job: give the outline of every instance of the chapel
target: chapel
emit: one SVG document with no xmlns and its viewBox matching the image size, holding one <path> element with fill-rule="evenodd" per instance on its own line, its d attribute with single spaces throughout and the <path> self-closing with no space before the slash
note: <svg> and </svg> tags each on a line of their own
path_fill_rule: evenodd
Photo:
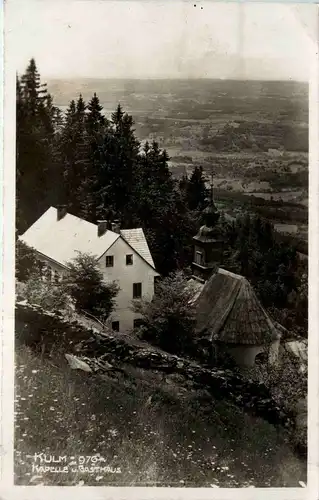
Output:
<svg viewBox="0 0 319 500">
<path fill-rule="evenodd" d="M 211 345 L 213 352 L 228 352 L 239 366 L 254 366 L 257 356 L 262 354 L 267 356 L 270 363 L 275 363 L 278 359 L 278 355 L 280 343 L 280 332 L 276 324 L 262 306 L 252 286 L 245 277 L 223 268 L 225 244 L 223 236 L 223 229 L 219 212 L 213 198 L 213 188 L 211 186 L 210 201 L 203 213 L 203 224 L 193 239 L 194 247 L 194 252 L 190 285 L 194 287 L 194 303 L 196 307 L 196 324 L 195 333 L 198 343 L 206 346 Z"/>
</svg>

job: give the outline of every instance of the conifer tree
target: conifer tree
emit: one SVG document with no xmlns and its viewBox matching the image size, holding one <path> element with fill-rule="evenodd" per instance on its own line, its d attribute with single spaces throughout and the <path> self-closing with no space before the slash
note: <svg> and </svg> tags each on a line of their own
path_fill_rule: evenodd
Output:
<svg viewBox="0 0 319 500">
<path fill-rule="evenodd" d="M 189 183 L 188 177 L 186 173 L 185 172 L 179 181 L 179 189 L 183 198 L 184 198 L 186 202 L 187 199 L 187 195 L 188 181 Z"/>
<path fill-rule="evenodd" d="M 60 158 L 63 166 L 64 188 L 63 201 L 68 205 L 68 209 L 75 215 L 79 216 L 83 216 L 82 209 L 86 195 L 85 185 L 89 160 L 89 142 L 86 127 L 86 105 L 81 94 L 77 101 L 72 100 L 66 114 L 65 124 L 62 131 L 60 145 Z"/>
<path fill-rule="evenodd" d="M 179 190 L 177 182 L 172 177 L 168 164 L 169 158 L 165 150 L 161 151 L 155 140 L 150 147 L 147 141 L 140 156 L 134 187 L 133 200 L 130 213 L 135 217 L 134 223 L 144 227 L 158 271 L 164 275 L 189 263 L 191 247 L 191 239 L 195 232 L 195 227 Z"/>
<path fill-rule="evenodd" d="M 103 132 L 108 123 L 107 119 L 105 117 L 102 113 L 103 108 L 100 103 L 98 96 L 94 93 L 93 97 L 92 97 L 87 106 L 88 111 L 87 115 L 86 124 L 89 135 L 90 134 L 98 133 Z"/>
<path fill-rule="evenodd" d="M 86 122 L 85 120 L 88 148 L 87 153 L 88 155 L 85 180 L 82 186 L 84 195 L 82 198 L 81 212 L 84 218 L 92 222 L 96 222 L 99 210 L 97 202 L 99 189 L 102 187 L 101 178 L 101 150 L 104 140 L 109 128 L 109 122 L 103 114 L 103 108 L 95 92 L 87 106 Z"/>
<path fill-rule="evenodd" d="M 64 123 L 61 134 L 59 145 L 59 155 L 61 167 L 63 175 L 63 188 L 60 201 L 67 204 L 69 209 L 72 205 L 72 188 L 73 172 L 75 160 L 76 142 L 75 138 L 76 110 L 76 103 L 72 99 L 67 110 Z"/>
<path fill-rule="evenodd" d="M 46 101 L 47 97 L 47 88 L 46 84 L 41 84 L 40 74 L 39 73 L 34 59 L 32 58 L 30 61 L 25 73 L 21 78 L 21 84 L 22 96 L 28 110 L 31 115 L 35 116 L 37 115 L 40 103 Z"/>
<path fill-rule="evenodd" d="M 187 194 L 188 205 L 190 210 L 201 210 L 205 207 L 207 195 L 207 191 L 205 183 L 205 179 L 203 173 L 203 169 L 201 166 L 199 167 L 196 166 L 194 169 L 192 174 L 188 182 L 186 190 Z"/>
<path fill-rule="evenodd" d="M 116 131 L 119 131 L 121 128 L 123 123 L 123 119 L 125 114 L 120 104 L 121 103 L 119 103 L 115 111 L 115 112 L 112 113 L 111 118 L 112 124 L 116 127 Z"/>
<path fill-rule="evenodd" d="M 152 221 L 156 226 L 156 222 L 171 203 L 174 189 L 174 183 L 167 164 L 168 157 L 166 152 L 160 150 L 157 143 L 153 142 L 151 146 L 146 142 L 139 157 L 134 180 L 130 207 L 130 211 L 134 216 L 135 223 L 145 225 L 152 226 Z"/>
<path fill-rule="evenodd" d="M 20 232 L 24 230 L 37 219 L 50 204 L 53 187 L 52 183 L 55 165 L 54 158 L 54 128 L 52 120 L 52 114 L 53 106 L 51 97 L 47 93 L 46 84 L 42 84 L 34 59 L 31 59 L 25 73 L 21 77 L 17 77 L 16 96 L 17 105 L 16 109 L 17 125 L 16 150 L 17 168 L 16 184 L 17 206 L 17 227 Z"/>
<path fill-rule="evenodd" d="M 124 223 L 129 224 L 130 218 L 129 207 L 132 195 L 132 190 L 139 153 L 139 143 L 135 136 L 133 126 L 133 118 L 124 112 L 119 104 L 112 116 L 111 124 L 105 136 L 100 151 L 99 186 L 98 193 L 99 204 L 98 207 L 98 214 L 103 215 L 106 209 L 111 209 Z"/>
</svg>

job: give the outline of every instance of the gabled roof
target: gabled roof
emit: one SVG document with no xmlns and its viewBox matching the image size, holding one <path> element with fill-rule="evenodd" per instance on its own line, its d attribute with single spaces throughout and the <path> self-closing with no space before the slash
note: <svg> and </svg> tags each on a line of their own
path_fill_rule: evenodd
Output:
<svg viewBox="0 0 319 500">
<path fill-rule="evenodd" d="M 121 237 L 150 265 L 154 268 L 154 264 L 142 229 L 121 230 L 119 234 L 108 229 L 102 236 L 98 236 L 97 225 L 84 220 L 68 213 L 58 221 L 56 208 L 50 207 L 19 239 L 32 247 L 40 253 L 58 263 L 64 265 L 79 254 L 77 252 L 89 253 L 99 258 Z"/>
<path fill-rule="evenodd" d="M 135 251 L 152 267 L 155 269 L 154 263 L 142 228 L 136 228 L 134 229 L 126 229 L 120 230 L 120 234 Z"/>
<path fill-rule="evenodd" d="M 262 345 L 278 337 L 278 332 L 274 324 L 260 303 L 251 285 L 246 278 L 219 268 L 217 272 L 206 282 L 201 292 L 195 302 L 197 310 L 197 317 L 196 332 L 198 337 L 206 338 L 217 341 L 233 344 L 239 344 Z"/>
</svg>

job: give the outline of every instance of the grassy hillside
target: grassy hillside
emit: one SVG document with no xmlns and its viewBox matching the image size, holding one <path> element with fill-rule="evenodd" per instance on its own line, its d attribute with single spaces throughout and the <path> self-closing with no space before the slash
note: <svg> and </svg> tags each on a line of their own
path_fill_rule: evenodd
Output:
<svg viewBox="0 0 319 500">
<path fill-rule="evenodd" d="M 15 405 L 16 424 L 15 445 L 15 483 L 22 485 L 34 484 L 93 485 L 141 485 L 230 487 L 299 486 L 299 481 L 306 481 L 306 464 L 294 455 L 289 445 L 279 431 L 265 421 L 249 415 L 230 403 L 215 400 L 205 391 L 182 389 L 178 383 L 178 376 L 164 376 L 155 371 L 126 367 L 125 373 L 103 377 L 70 369 L 68 365 L 57 358 L 43 358 L 24 346 L 17 347 L 16 358 L 16 382 Z M 99 464 L 121 469 L 118 473 L 93 472 L 47 473 L 42 474 L 32 469 L 34 452 L 58 455 L 67 455 L 69 461 L 87 455 L 91 457 L 98 454 L 105 460 Z"/>
</svg>

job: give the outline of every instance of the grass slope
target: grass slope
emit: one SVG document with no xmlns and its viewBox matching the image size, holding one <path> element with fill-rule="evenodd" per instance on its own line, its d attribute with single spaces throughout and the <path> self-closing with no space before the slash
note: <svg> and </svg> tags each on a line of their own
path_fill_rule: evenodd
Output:
<svg viewBox="0 0 319 500">
<path fill-rule="evenodd" d="M 162 374 L 127 367 L 126 373 L 102 377 L 88 373 L 72 371 L 65 362 L 37 357 L 28 347 L 16 347 L 15 440 L 15 483 L 21 485 L 37 484 L 54 485 L 122 485 L 129 486 L 158 485 L 162 486 L 265 487 L 299 487 L 299 480 L 306 481 L 306 464 L 295 456 L 279 431 L 265 421 L 248 415 L 238 408 L 223 401 L 215 401 L 206 391 L 182 390 L 178 385 L 178 377 L 171 376 L 164 378 Z M 69 463 L 74 456 L 76 462 L 80 456 L 100 454 L 106 460 L 99 465 L 120 468 L 120 473 L 95 472 L 41 473 L 31 467 L 35 464 L 34 453 L 42 453 L 54 455 L 67 455 Z"/>
</svg>

